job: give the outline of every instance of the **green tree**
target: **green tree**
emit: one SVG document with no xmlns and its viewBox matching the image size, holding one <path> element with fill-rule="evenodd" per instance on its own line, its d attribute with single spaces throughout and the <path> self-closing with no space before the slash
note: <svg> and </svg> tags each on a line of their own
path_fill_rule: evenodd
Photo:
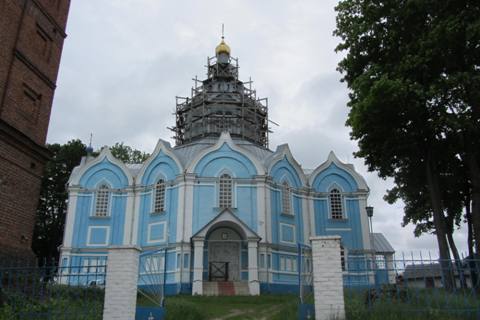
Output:
<svg viewBox="0 0 480 320">
<path fill-rule="evenodd" d="M 150 155 L 150 154 L 134 149 L 129 146 L 125 145 L 122 141 L 121 143 L 117 143 L 113 146 L 109 148 L 113 156 L 122 161 L 125 163 L 141 163 L 145 161 Z"/>
<path fill-rule="evenodd" d="M 350 90 L 350 111 L 347 123 L 352 129 L 351 134 L 352 139 L 358 140 L 359 150 L 355 156 L 363 157 L 370 170 L 377 170 L 381 177 L 394 177 L 395 181 L 403 180 L 403 190 L 412 193 L 422 190 L 427 193 L 430 210 L 423 213 L 431 215 L 442 261 L 449 260 L 447 207 L 442 176 L 456 159 L 460 159 L 468 170 L 468 179 L 472 186 L 474 235 L 480 236 L 480 188 L 479 151 L 480 63 L 478 46 L 480 42 L 480 2 L 471 0 L 343 0 L 337 6 L 337 28 L 334 33 L 342 39 L 336 51 L 346 51 L 346 56 L 339 64 L 338 68 Z M 446 288 L 452 288 L 452 278 L 446 280 Z M 413 172 L 420 174 L 422 180 L 417 184 L 418 177 L 414 177 Z M 450 266 L 443 262 L 444 270 Z M 477 253 L 480 242 L 477 237 Z M 424 189 L 413 187 L 423 185 Z"/>
<path fill-rule="evenodd" d="M 47 259 L 58 259 L 58 247 L 62 242 L 64 225 L 66 213 L 68 196 L 66 188 L 67 183 L 73 168 L 79 164 L 82 157 L 86 155 L 86 147 L 79 139 L 70 141 L 64 145 L 56 144 L 48 144 L 47 147 L 53 154 L 51 160 L 47 162 L 42 181 L 39 203 L 37 210 L 36 221 L 34 232 L 34 239 L 32 243 L 32 248 L 37 257 L 42 260 Z"/>
<path fill-rule="evenodd" d="M 40 198 L 37 212 L 32 249 L 41 262 L 45 260 L 58 260 L 59 255 L 58 248 L 62 243 L 63 237 L 68 199 L 67 183 L 72 171 L 75 166 L 79 165 L 82 157 L 87 155 L 87 146 L 77 139 L 64 144 L 48 144 L 47 148 L 51 151 L 53 155 L 50 161 L 46 165 L 42 182 Z M 112 155 L 126 163 L 140 163 L 144 161 L 148 158 L 148 154 L 132 148 L 121 143 L 116 143 L 111 149 Z M 100 151 L 94 151 L 91 156 L 97 156 Z"/>
</svg>

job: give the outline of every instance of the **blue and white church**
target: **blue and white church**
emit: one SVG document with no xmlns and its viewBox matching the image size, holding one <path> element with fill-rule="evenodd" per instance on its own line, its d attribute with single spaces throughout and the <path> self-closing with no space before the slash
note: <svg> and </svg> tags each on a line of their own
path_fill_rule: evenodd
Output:
<svg viewBox="0 0 480 320">
<path fill-rule="evenodd" d="M 86 156 L 73 171 L 68 184 L 69 202 L 60 261 L 62 266 L 83 266 L 75 271 L 81 273 L 106 261 L 109 248 L 121 246 L 137 246 L 144 252 L 167 250 L 158 265 L 165 272 L 166 292 L 170 294 L 182 293 L 203 294 L 211 293 L 213 283 L 222 282 L 237 294 L 257 294 L 269 292 L 292 292 L 298 286 L 298 244 L 308 244 L 311 236 L 341 235 L 342 265 L 349 254 L 372 255 L 390 259 L 394 250 L 382 234 L 370 232 L 368 203 L 369 189 L 364 178 L 349 164 L 343 163 L 331 151 L 326 160 L 314 169 L 304 169 L 293 156 L 287 143 L 270 150 L 269 137 L 268 101 L 257 97 L 249 82 L 240 81 L 238 75 L 238 60 L 231 56 L 231 50 L 223 40 L 216 48 L 214 57 L 208 58 L 206 79 L 202 81 L 196 79 L 189 98 L 177 98 L 174 147 L 160 139 L 152 154 L 144 163 L 126 164 L 112 156 L 108 147 L 104 147 L 97 157 Z M 307 255 L 303 262 L 307 270 L 312 267 Z"/>
</svg>

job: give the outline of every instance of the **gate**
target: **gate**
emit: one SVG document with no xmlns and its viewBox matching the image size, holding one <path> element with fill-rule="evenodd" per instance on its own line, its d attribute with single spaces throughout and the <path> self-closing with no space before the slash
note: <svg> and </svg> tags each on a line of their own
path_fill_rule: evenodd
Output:
<svg viewBox="0 0 480 320">
<path fill-rule="evenodd" d="M 229 262 L 215 262 L 213 261 L 209 263 L 209 281 L 228 281 L 229 277 Z"/>
<path fill-rule="evenodd" d="M 165 315 L 165 307 L 164 309 L 165 299 L 166 270 L 167 262 L 167 248 L 159 250 L 147 252 L 140 254 L 139 266 L 137 296 L 136 320 L 162 320 Z"/>
<path fill-rule="evenodd" d="M 313 279 L 313 275 L 312 270 L 313 270 L 312 261 L 312 251 L 310 246 L 304 244 L 298 243 L 297 247 L 298 251 L 297 257 L 298 273 L 299 299 L 300 301 L 298 311 L 298 319 L 301 320 L 314 319 L 315 310 L 314 305 Z"/>
</svg>

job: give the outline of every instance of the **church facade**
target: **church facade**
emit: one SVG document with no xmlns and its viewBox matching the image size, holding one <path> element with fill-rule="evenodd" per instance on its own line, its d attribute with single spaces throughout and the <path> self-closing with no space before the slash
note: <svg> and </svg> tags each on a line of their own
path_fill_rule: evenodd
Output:
<svg viewBox="0 0 480 320">
<path fill-rule="evenodd" d="M 268 148 L 268 107 L 266 100 L 258 99 L 249 84 L 238 80 L 238 61 L 230 56 L 230 47 L 222 40 L 213 58 L 208 59 L 207 79 L 195 82 L 191 97 L 177 100 L 175 135 L 176 144 L 173 148 L 168 142 L 160 140 L 148 160 L 138 164 L 125 164 L 113 157 L 106 146 L 96 158 L 88 156 L 73 170 L 69 182 L 69 203 L 63 244 L 61 250 L 61 265 L 95 266 L 107 260 L 108 249 L 113 246 L 137 246 L 145 253 L 167 249 L 166 253 L 158 264 L 165 273 L 166 293 L 181 293 L 204 294 L 210 283 L 218 281 L 244 284 L 246 294 L 294 291 L 298 283 L 298 247 L 309 243 L 310 236 L 340 235 L 342 239 L 343 256 L 352 253 L 361 255 L 394 254 L 388 243 L 382 247 L 377 245 L 385 237 L 370 232 L 367 210 L 369 189 L 363 177 L 355 171 L 353 165 L 341 162 L 333 152 L 314 170 L 303 169 L 293 156 L 287 144 L 278 146 L 274 151 Z M 307 255 L 303 262 L 308 270 L 311 262 Z"/>
</svg>

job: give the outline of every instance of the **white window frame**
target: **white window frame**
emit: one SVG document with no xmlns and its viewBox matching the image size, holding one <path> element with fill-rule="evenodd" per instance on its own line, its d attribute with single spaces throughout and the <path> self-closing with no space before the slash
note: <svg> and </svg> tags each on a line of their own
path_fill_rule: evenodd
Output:
<svg viewBox="0 0 480 320">
<path fill-rule="evenodd" d="M 166 221 L 163 221 L 159 222 L 151 223 L 148 225 L 147 232 L 147 243 L 151 244 L 152 243 L 159 243 L 166 242 L 167 236 L 167 228 Z M 153 226 L 157 226 L 155 225 L 163 225 L 163 238 L 161 239 L 155 240 L 151 240 L 151 230 Z"/>
<path fill-rule="evenodd" d="M 295 225 L 281 222 L 279 225 L 280 227 L 279 234 L 280 238 L 280 242 L 290 244 L 295 244 L 296 242 L 296 230 Z M 293 230 L 293 241 L 284 241 L 283 238 L 283 230 L 282 226 L 287 226 L 292 228 Z"/>
<path fill-rule="evenodd" d="M 89 226 L 87 232 L 87 241 L 86 245 L 92 247 L 97 247 L 106 246 L 109 244 L 110 232 L 110 227 L 108 226 Z M 90 242 L 91 237 L 92 229 L 106 229 L 106 233 L 105 242 L 100 244 Z"/>
<path fill-rule="evenodd" d="M 294 216 L 293 207 L 293 195 L 291 189 L 292 189 L 289 184 L 286 180 L 282 182 L 281 189 L 281 210 L 282 214 L 290 216 Z"/>
<path fill-rule="evenodd" d="M 342 189 L 336 185 L 334 185 L 330 188 L 329 189 L 327 198 L 328 200 L 328 205 L 329 219 L 337 221 L 347 220 L 346 209 L 346 205 L 345 198 L 343 194 L 344 193 Z M 333 216 L 332 205 L 332 194 L 335 190 L 339 193 L 338 194 L 341 212 L 341 217 L 335 217 Z"/>
<path fill-rule="evenodd" d="M 107 183 L 103 181 L 98 184 L 95 193 L 94 191 L 93 208 L 91 216 L 97 218 L 107 218 L 111 216 L 111 208 L 112 196 L 111 186 Z M 100 189 L 104 189 L 101 187 L 106 187 L 107 191 L 103 190 L 102 191 L 103 192 L 107 192 L 107 197 L 106 204 L 105 215 L 98 215 L 98 200 Z"/>
<path fill-rule="evenodd" d="M 217 194 L 218 200 L 218 206 L 221 210 L 225 209 L 234 208 L 234 194 L 236 189 L 234 185 L 234 181 L 233 176 L 231 173 L 227 172 L 222 172 L 219 177 L 218 184 L 218 190 Z M 222 177 L 224 177 L 225 176 L 229 176 L 230 178 L 230 205 L 228 206 L 222 206 L 222 191 L 223 193 L 222 186 Z"/>
<path fill-rule="evenodd" d="M 166 204 L 167 192 L 167 188 L 165 179 L 161 178 L 159 179 L 158 179 L 154 186 L 152 191 L 151 212 L 153 214 L 160 214 L 165 213 Z M 160 181 L 162 181 L 163 187 L 163 191 L 162 210 L 156 210 L 157 202 L 157 189 L 160 183 Z"/>
</svg>

